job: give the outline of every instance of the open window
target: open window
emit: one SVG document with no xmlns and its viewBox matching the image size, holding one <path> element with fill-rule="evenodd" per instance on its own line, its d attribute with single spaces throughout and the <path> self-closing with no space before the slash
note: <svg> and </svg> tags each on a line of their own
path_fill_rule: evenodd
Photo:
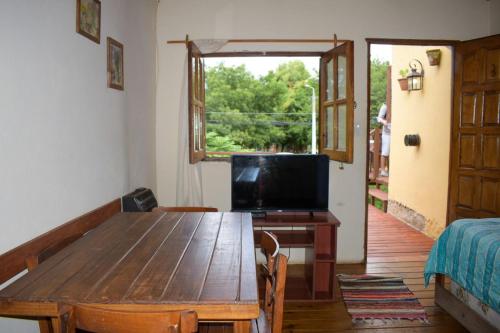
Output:
<svg viewBox="0 0 500 333">
<path fill-rule="evenodd" d="M 320 72 L 320 153 L 328 155 L 330 159 L 342 162 L 352 163 L 353 159 L 353 127 L 354 107 L 353 76 L 354 72 L 353 59 L 353 41 L 346 41 L 341 45 L 333 49 L 328 51 L 321 57 Z"/>
<path fill-rule="evenodd" d="M 354 104 L 353 81 L 353 41 L 345 41 L 339 46 L 326 52 L 315 53 L 317 57 L 321 56 L 319 61 L 319 103 L 312 103 L 319 106 L 319 152 L 328 155 L 330 159 L 348 163 L 352 163 L 353 153 L 353 116 Z M 189 76 L 189 128 L 190 164 L 199 162 L 207 157 L 207 117 L 205 90 L 207 84 L 204 69 L 204 56 L 193 41 L 188 43 Z M 264 112 L 268 115 L 266 119 L 258 119 L 263 124 L 278 126 L 300 125 L 305 126 L 311 126 L 315 121 L 300 119 L 282 119 L 267 121 L 270 116 L 278 114 L 273 109 L 262 111 L 257 107 L 255 111 L 247 111 L 246 115 Z M 237 144 L 229 146 L 242 148 L 240 152 L 236 151 L 233 153 L 252 153 L 252 149 Z M 216 120 L 219 122 L 229 121 L 236 116 L 232 114 Z M 230 56 L 234 57 L 249 56 L 234 51 Z M 312 82 L 305 80 L 301 85 L 311 88 Z M 220 117 L 223 112 L 210 111 Z M 225 156 L 230 156 L 233 151 L 223 152 Z M 273 52 L 267 52 L 261 55 L 272 56 Z M 263 153 L 258 149 L 254 149 L 256 153 Z M 205 55 L 214 57 L 214 53 Z M 278 54 L 282 54 L 287 52 L 274 52 Z M 209 151 L 209 157 L 214 156 Z M 309 139 L 310 143 L 314 133 Z M 207 115 L 214 118 L 212 114 Z M 314 110 L 312 114 L 314 119 Z"/>
<path fill-rule="evenodd" d="M 189 110 L 189 143 L 190 151 L 189 158 L 192 165 L 204 159 L 206 155 L 205 132 L 205 86 L 204 67 L 201 53 L 197 46 L 192 42 L 189 42 L 188 47 L 188 88 Z"/>
</svg>

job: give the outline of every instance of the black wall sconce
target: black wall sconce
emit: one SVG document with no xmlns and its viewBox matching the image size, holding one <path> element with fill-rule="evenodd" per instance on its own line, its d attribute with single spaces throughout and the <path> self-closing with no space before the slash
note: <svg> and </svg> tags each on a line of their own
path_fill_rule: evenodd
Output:
<svg viewBox="0 0 500 333">
<path fill-rule="evenodd" d="M 423 80 L 424 72 L 422 64 L 419 60 L 415 59 L 413 59 L 409 62 L 409 66 L 411 70 L 411 72 L 407 77 L 408 87 L 408 91 L 422 90 L 423 86 Z"/>
<path fill-rule="evenodd" d="M 419 146 L 420 144 L 420 136 L 417 134 L 409 134 L 404 136 L 404 142 L 405 146 Z"/>
</svg>

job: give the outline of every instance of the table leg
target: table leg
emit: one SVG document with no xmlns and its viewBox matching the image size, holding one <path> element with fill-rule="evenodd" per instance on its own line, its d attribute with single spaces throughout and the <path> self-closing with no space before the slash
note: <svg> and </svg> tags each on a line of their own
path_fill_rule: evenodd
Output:
<svg viewBox="0 0 500 333">
<path fill-rule="evenodd" d="M 251 323 L 251 321 L 249 320 L 244 320 L 240 321 L 235 321 L 234 324 L 234 333 L 250 333 Z"/>
<path fill-rule="evenodd" d="M 38 320 L 40 333 L 50 333 L 52 332 L 51 321 L 50 319 L 45 319 L 46 318 Z"/>
<path fill-rule="evenodd" d="M 52 328 L 54 333 L 75 333 L 76 329 L 75 325 L 75 321 L 74 312 L 72 308 L 69 308 L 66 312 L 62 313 L 59 317 L 53 317 L 51 318 Z"/>
</svg>

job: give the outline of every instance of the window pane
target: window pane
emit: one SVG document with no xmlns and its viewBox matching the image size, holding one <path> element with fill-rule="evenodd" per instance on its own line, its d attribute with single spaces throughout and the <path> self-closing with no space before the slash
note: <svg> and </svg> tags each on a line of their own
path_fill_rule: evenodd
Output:
<svg viewBox="0 0 500 333">
<path fill-rule="evenodd" d="M 196 78 L 196 73 L 197 75 L 196 68 L 196 60 L 194 57 L 191 65 L 192 67 L 192 75 L 191 79 L 192 79 L 191 83 L 192 87 L 191 86 L 192 92 L 192 96 L 194 101 L 197 97 L 197 93 Z"/>
<path fill-rule="evenodd" d="M 347 111 L 346 104 L 340 104 L 342 105 L 338 105 L 337 114 L 338 112 L 338 119 L 337 117 L 338 123 L 337 144 L 337 150 L 340 151 L 346 151 L 347 141 L 347 121 L 346 119 L 347 115 Z"/>
<path fill-rule="evenodd" d="M 334 113 L 333 106 L 330 106 L 326 108 L 326 133 L 325 148 L 333 148 L 333 137 Z"/>
<path fill-rule="evenodd" d="M 197 106 L 194 106 L 194 132 L 193 130 L 194 139 L 193 137 L 194 143 L 194 147 L 195 151 L 198 151 L 200 147 L 199 136 L 200 132 L 199 123 L 199 111 Z"/>
<path fill-rule="evenodd" d="M 334 96 L 333 92 L 334 86 L 334 74 L 333 59 L 330 59 L 327 63 L 326 67 L 327 69 L 326 79 L 327 85 L 326 83 L 327 95 L 327 100 L 333 100 L 333 96 Z"/>
<path fill-rule="evenodd" d="M 204 131 L 205 131 L 204 126 L 205 128 L 204 120 L 202 116 L 202 110 L 200 107 L 198 110 L 198 122 L 199 126 L 198 137 L 198 144 L 199 150 L 202 150 L 204 148 L 202 143 L 202 139 Z"/>
<path fill-rule="evenodd" d="M 338 73 L 337 71 L 338 78 L 337 76 L 338 82 L 338 99 L 345 99 L 346 97 L 346 57 L 344 56 L 338 56 Z"/>
<path fill-rule="evenodd" d="M 201 59 L 202 58 L 198 59 L 198 76 L 197 80 L 198 80 L 197 84 L 198 94 L 198 100 L 200 100 L 200 102 L 203 98 L 202 93 L 203 84 L 202 69 L 202 63 Z"/>
</svg>

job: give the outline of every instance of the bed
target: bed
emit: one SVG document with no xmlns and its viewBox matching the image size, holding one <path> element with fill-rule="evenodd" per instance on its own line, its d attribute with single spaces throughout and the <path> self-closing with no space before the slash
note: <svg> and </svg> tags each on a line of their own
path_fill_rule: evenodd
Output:
<svg viewBox="0 0 500 333">
<path fill-rule="evenodd" d="M 500 332 L 500 218 L 490 218 L 486 219 L 464 219 L 458 220 L 449 225 L 435 243 L 428 258 L 424 272 L 424 280 L 426 287 L 433 275 L 443 274 L 452 280 L 446 287 L 441 278 L 437 278 L 436 289 L 436 303 L 447 311 L 472 332 Z"/>
</svg>

